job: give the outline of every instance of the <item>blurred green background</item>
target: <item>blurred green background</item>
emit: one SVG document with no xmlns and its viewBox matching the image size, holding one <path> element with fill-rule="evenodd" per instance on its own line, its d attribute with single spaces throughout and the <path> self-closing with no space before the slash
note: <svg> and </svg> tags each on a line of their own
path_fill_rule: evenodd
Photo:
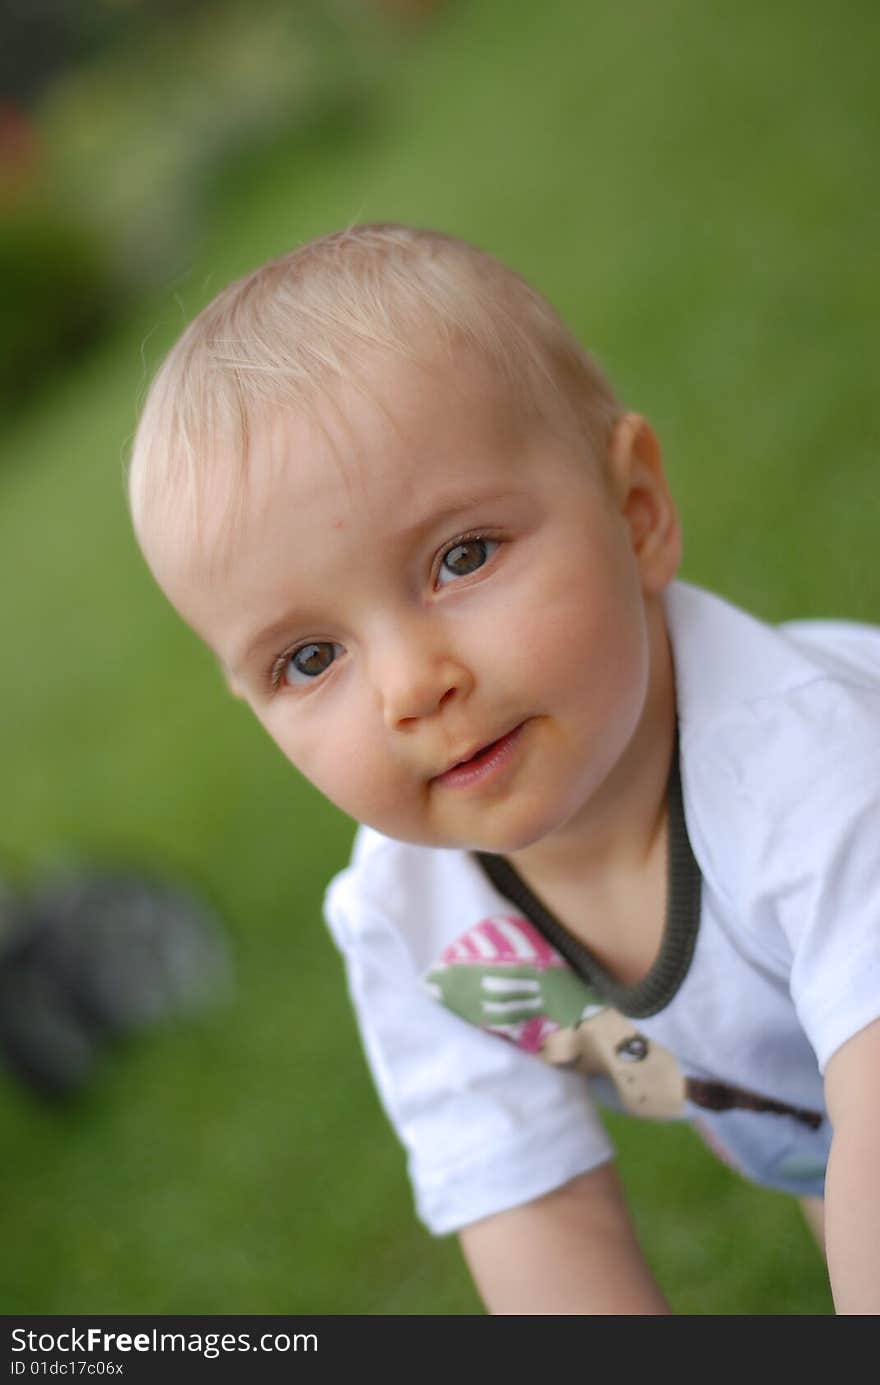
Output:
<svg viewBox="0 0 880 1385">
<path fill-rule="evenodd" d="M 624 398 L 655 421 L 685 523 L 685 575 L 772 619 L 815 615 L 880 620 L 876 532 L 878 247 L 878 9 L 873 3 L 653 1 L 528 0 L 139 4 L 81 4 L 46 78 L 27 87 L 25 61 L 7 62 L 1 119 L 0 565 L 2 640 L 0 857 L 13 884 L 27 882 L 57 857 L 125 858 L 192 876 L 219 903 L 232 944 L 236 993 L 199 1019 L 164 1027 L 115 1052 L 77 1102 L 56 1109 L 0 1070 L 0 1162 L 4 1171 L 0 1311 L 7 1313 L 473 1314 L 481 1311 L 453 1240 L 435 1241 L 414 1222 L 402 1158 L 373 1094 L 320 908 L 325 882 L 346 860 L 353 827 L 294 775 L 154 589 L 131 541 L 123 497 L 122 469 L 145 383 L 183 324 L 231 277 L 311 236 L 357 220 L 399 219 L 451 229 L 510 261 L 550 297 L 606 365 Z M 614 1119 L 621 1166 L 645 1249 L 678 1313 L 811 1314 L 831 1311 L 822 1263 L 794 1204 L 727 1174 L 685 1129 L 640 1127 Z M 47 60 L 54 7 L 41 3 L 36 50 Z"/>
</svg>

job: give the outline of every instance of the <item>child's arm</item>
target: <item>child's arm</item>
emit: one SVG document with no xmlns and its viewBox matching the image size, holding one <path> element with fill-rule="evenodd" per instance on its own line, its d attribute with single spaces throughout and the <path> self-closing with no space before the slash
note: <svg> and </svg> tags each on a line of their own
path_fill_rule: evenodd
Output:
<svg viewBox="0 0 880 1385">
<path fill-rule="evenodd" d="M 489 1313 L 508 1315 L 657 1315 L 671 1312 L 640 1251 L 613 1165 L 608 1163 L 582 1175 L 544 1197 L 473 1224 L 460 1233 L 462 1249 Z"/>
<path fill-rule="evenodd" d="M 873 1022 L 843 1045 L 828 1062 L 825 1081 L 827 1107 L 834 1132 L 826 1179 L 825 1234 L 830 1280 L 838 1314 L 880 1314 L 880 1021 Z"/>
</svg>

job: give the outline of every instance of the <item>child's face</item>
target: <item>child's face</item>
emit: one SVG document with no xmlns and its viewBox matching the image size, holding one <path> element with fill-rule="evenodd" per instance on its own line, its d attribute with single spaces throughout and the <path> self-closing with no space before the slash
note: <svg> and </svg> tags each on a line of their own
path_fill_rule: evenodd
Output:
<svg viewBox="0 0 880 1385">
<path fill-rule="evenodd" d="M 495 378 L 472 368 L 428 374 L 397 362 L 372 369 L 368 396 L 351 389 L 317 422 L 278 414 L 254 439 L 247 503 L 222 577 L 181 577 L 170 558 L 157 560 L 156 573 L 174 603 L 219 657 L 232 684 L 292 763 L 344 812 L 392 837 L 427 844 L 513 853 L 576 823 L 602 784 L 624 762 L 644 712 L 651 669 L 645 602 L 660 582 L 638 551 L 639 508 L 625 468 L 609 482 L 573 427 L 557 432 L 537 419 L 526 425 Z"/>
</svg>

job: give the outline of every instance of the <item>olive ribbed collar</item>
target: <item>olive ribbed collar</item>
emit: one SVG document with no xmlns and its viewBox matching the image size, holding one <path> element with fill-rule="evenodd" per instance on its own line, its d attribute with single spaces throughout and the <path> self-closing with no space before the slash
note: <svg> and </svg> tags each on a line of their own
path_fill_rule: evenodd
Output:
<svg viewBox="0 0 880 1385">
<path fill-rule="evenodd" d="M 687 975 L 697 938 L 700 916 L 701 878 L 687 832 L 684 816 L 679 761 L 679 743 L 677 730 L 667 790 L 668 823 L 666 919 L 660 950 L 648 973 L 637 984 L 623 985 L 613 978 L 585 945 L 576 939 L 533 892 L 506 858 L 488 853 L 475 852 L 476 860 L 495 887 L 531 921 L 544 937 L 589 985 L 599 992 L 613 1007 L 630 1017 L 643 1018 L 657 1013 L 670 1002 Z"/>
</svg>

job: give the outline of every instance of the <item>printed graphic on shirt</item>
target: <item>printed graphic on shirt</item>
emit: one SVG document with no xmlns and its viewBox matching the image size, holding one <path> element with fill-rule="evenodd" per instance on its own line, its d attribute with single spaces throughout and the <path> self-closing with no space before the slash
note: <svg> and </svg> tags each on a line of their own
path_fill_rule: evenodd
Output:
<svg viewBox="0 0 880 1385">
<path fill-rule="evenodd" d="M 786 1116 L 815 1131 L 823 1122 L 822 1113 L 798 1108 L 725 1083 L 684 1075 L 673 1053 L 640 1033 L 631 1020 L 604 1003 L 600 994 L 584 982 L 526 918 L 504 914 L 484 919 L 451 944 L 425 976 L 425 984 L 432 995 L 456 1014 L 550 1063 L 610 1078 L 625 1110 L 642 1118 L 668 1120 L 685 1116 L 687 1103 L 711 1112 L 738 1110 Z"/>
</svg>

